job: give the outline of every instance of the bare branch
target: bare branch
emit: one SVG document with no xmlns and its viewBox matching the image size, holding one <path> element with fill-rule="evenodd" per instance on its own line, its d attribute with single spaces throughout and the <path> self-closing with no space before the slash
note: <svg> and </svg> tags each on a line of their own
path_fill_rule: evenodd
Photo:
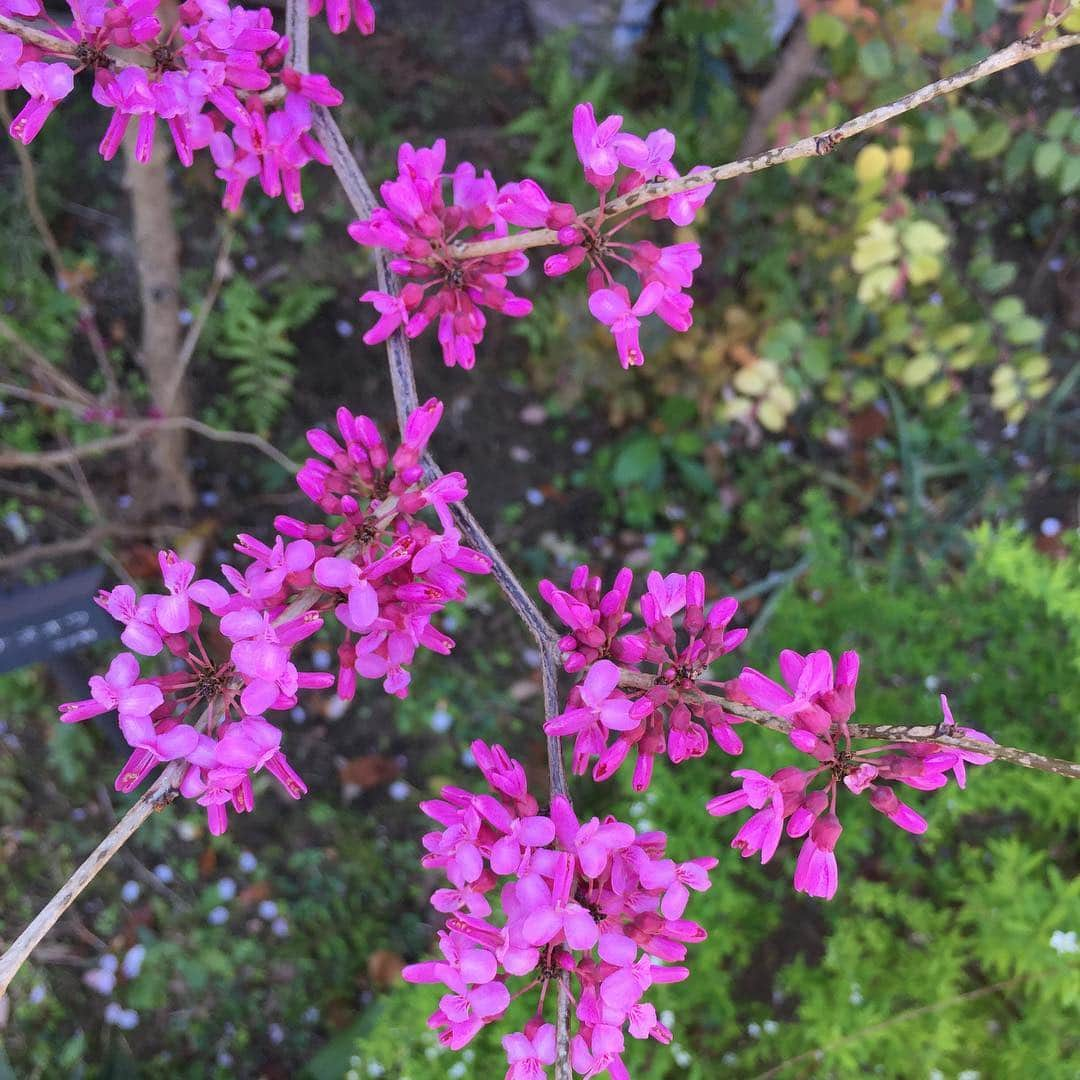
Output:
<svg viewBox="0 0 1080 1080">
<path fill-rule="evenodd" d="M 123 433 L 80 444 L 66 449 L 37 452 L 11 451 L 0 455 L 0 469 L 32 468 L 42 470 L 90 457 L 102 455 L 131 446 L 147 435 L 163 429 L 184 429 L 215 441 L 247 445 L 254 448 L 294 475 L 299 471 L 300 466 L 262 437 L 253 433 L 219 429 L 190 417 L 166 417 L 161 419 L 117 420 L 114 425 L 126 428 Z"/>
<path fill-rule="evenodd" d="M 166 524 L 141 526 L 102 523 L 77 538 L 40 545 L 35 544 L 0 559 L 0 573 L 9 573 L 36 562 L 60 558 L 88 551 L 95 551 L 109 539 L 125 537 L 143 537 L 149 534 L 169 535 L 184 531 L 178 526 Z"/>
<path fill-rule="evenodd" d="M 186 767 L 184 762 L 174 762 L 165 769 L 151 787 L 138 800 L 64 884 L 57 893 L 0 957 L 0 998 L 5 993 L 8 986 L 31 952 L 79 895 L 148 818 L 175 798 L 178 793 L 177 787 Z"/>
<path fill-rule="evenodd" d="M 38 349 L 25 339 L 8 319 L 0 313 L 0 337 L 15 347 L 29 362 L 39 377 L 51 383 L 74 401 L 80 402 L 85 408 L 91 408 L 98 404 L 95 398 L 81 386 L 62 371 Z"/>
<path fill-rule="evenodd" d="M 717 166 L 702 172 L 656 183 L 649 183 L 607 204 L 602 210 L 598 207 L 580 216 L 579 221 L 594 229 L 604 221 L 634 208 L 711 183 L 726 181 L 791 161 L 828 154 L 844 141 L 981 79 L 1036 57 L 1065 50 L 1080 43 L 1080 34 L 1072 34 L 1041 41 L 1037 35 L 1018 41 L 960 72 L 936 81 L 893 102 L 874 109 L 834 127 L 784 146 Z M 453 244 L 449 250 L 456 258 L 471 258 L 557 244 L 556 231 L 549 229 L 534 229 L 493 240 Z"/>
<path fill-rule="evenodd" d="M 230 268 L 229 256 L 235 237 L 235 219 L 229 214 L 225 220 L 210 282 L 198 312 L 187 333 L 178 354 L 175 367 L 169 380 L 161 390 L 161 398 L 167 408 L 172 405 L 187 369 L 193 357 L 202 334 Z"/>
<path fill-rule="evenodd" d="M 947 747 L 975 752 L 995 759 L 1075 779 L 1080 779 L 1080 764 L 1030 751 L 948 734 L 942 727 L 929 725 L 919 726 L 848 724 L 847 728 L 852 738 L 877 740 L 885 742 L 927 742 Z M 726 712 L 741 719 L 785 735 L 793 730 L 792 720 L 698 689 L 683 693 L 686 698 L 722 707 Z M 646 673 L 622 671 L 618 685 L 630 689 L 649 689 L 656 685 L 655 677 Z"/>
</svg>

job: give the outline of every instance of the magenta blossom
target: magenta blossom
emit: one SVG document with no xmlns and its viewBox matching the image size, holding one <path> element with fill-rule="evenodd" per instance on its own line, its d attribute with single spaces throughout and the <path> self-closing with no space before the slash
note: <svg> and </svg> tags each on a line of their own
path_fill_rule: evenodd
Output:
<svg viewBox="0 0 1080 1080">
<path fill-rule="evenodd" d="M 686 979 L 686 944 L 705 939 L 704 929 L 682 917 L 690 892 L 708 888 L 707 872 L 716 862 L 708 858 L 679 863 L 664 858 L 666 838 L 660 833 L 637 835 L 630 826 L 610 818 L 580 824 L 567 798 L 554 798 L 550 821 L 537 813 L 537 804 L 525 788 L 523 768 L 501 749 L 475 741 L 471 750 L 494 794 L 476 795 L 455 787 L 444 788 L 441 799 L 423 803 L 421 809 L 442 828 L 424 837 L 425 866 L 442 866 L 454 887 L 435 891 L 433 905 L 451 913 L 438 944 L 444 959 L 408 965 L 402 973 L 407 982 L 442 983 L 450 990 L 428 1022 L 451 1050 L 462 1047 L 486 1024 L 499 1019 L 511 999 L 538 990 L 536 1012 L 523 1031 L 507 1035 L 508 1080 L 539 1080 L 554 1057 L 553 1027 L 544 1018 L 545 1003 L 554 1000 L 550 982 L 565 973 L 570 980 L 576 1061 L 602 1062 L 615 1075 L 626 1075 L 621 1057 L 627 1037 L 670 1042 L 673 1034 L 657 1020 L 655 1008 L 642 998 L 654 984 Z M 500 904 L 482 902 L 484 894 L 497 894 Z"/>
</svg>

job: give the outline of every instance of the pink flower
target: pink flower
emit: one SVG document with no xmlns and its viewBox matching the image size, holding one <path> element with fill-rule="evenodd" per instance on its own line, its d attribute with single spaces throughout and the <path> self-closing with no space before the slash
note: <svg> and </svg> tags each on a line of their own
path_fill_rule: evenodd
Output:
<svg viewBox="0 0 1080 1080">
<path fill-rule="evenodd" d="M 554 1063 L 556 1055 L 556 1033 L 554 1025 L 545 1022 L 536 1029 L 531 1038 L 526 1033 L 516 1032 L 503 1037 L 501 1041 L 506 1052 L 509 1065 L 504 1080 L 543 1080 L 546 1076 L 545 1066 Z"/>
<path fill-rule="evenodd" d="M 636 168 L 646 165 L 650 152 L 644 141 L 636 136 L 620 132 L 623 118 L 618 115 L 609 116 L 598 125 L 592 103 L 581 103 L 573 109 L 572 134 L 579 159 L 584 167 L 586 180 L 601 193 L 607 192 L 620 165 Z"/>
<path fill-rule="evenodd" d="M 105 676 L 93 676 L 89 682 L 92 698 L 80 702 L 66 703 L 60 706 L 61 720 L 68 723 L 81 721 L 116 709 L 122 721 L 124 717 L 146 717 L 163 703 L 164 697 L 159 687 L 150 682 L 138 682 L 140 670 L 138 661 L 130 653 L 121 653 L 113 659 Z"/>
<path fill-rule="evenodd" d="M 653 312 L 663 297 L 664 289 L 657 281 L 645 286 L 637 300 L 631 305 L 628 291 L 622 286 L 598 289 L 589 296 L 589 308 L 594 317 L 609 327 L 614 337 L 621 365 L 625 369 L 643 364 L 644 356 L 640 348 L 639 335 L 640 317 Z"/>
<path fill-rule="evenodd" d="M 630 715 L 632 702 L 617 692 L 620 675 L 618 667 L 609 660 L 601 660 L 593 664 L 584 681 L 576 688 L 583 704 L 577 708 L 571 708 L 546 723 L 544 729 L 547 734 L 564 735 L 575 733 L 590 725 L 598 725 L 603 729 L 622 731 L 635 728 L 639 722 Z"/>
<path fill-rule="evenodd" d="M 191 603 L 204 605 L 211 609 L 226 604 L 229 596 L 221 585 L 207 579 L 194 580 L 195 565 L 179 558 L 175 552 L 169 550 L 159 552 L 158 559 L 164 582 L 170 595 L 159 599 L 155 611 L 155 618 L 165 633 L 174 634 L 185 632 L 192 623 Z"/>
<path fill-rule="evenodd" d="M 810 834 L 803 844 L 797 862 L 794 881 L 795 889 L 813 897 L 832 899 L 835 894 L 838 883 L 838 874 L 834 848 L 843 828 L 835 814 L 829 813 L 821 816 L 810 830 Z"/>
<path fill-rule="evenodd" d="M 141 655 L 154 656 L 161 652 L 163 645 L 160 629 L 154 617 L 158 601 L 158 597 L 148 596 L 137 598 L 134 589 L 127 585 L 118 585 L 113 590 L 100 592 L 94 601 L 125 626 L 120 638 L 126 646 Z"/>
<path fill-rule="evenodd" d="M 134 751 L 116 778 L 115 789 L 125 793 L 133 791 L 154 766 L 163 761 L 170 761 L 188 757 L 198 747 L 199 735 L 194 727 L 180 723 L 165 723 L 158 727 L 148 715 L 120 715 L 120 727 L 125 739 Z"/>
<path fill-rule="evenodd" d="M 9 130 L 10 136 L 28 145 L 34 139 L 57 104 L 72 91 L 74 85 L 73 70 L 63 63 L 44 63 L 36 61 L 28 61 L 19 67 L 19 82 L 31 98 L 12 121 Z"/>
<path fill-rule="evenodd" d="M 369 36 L 375 31 L 375 13 L 370 0 L 320 0 L 309 0 L 309 16 L 314 17 L 322 11 L 325 3 L 328 24 L 333 34 L 341 34 L 349 27 L 351 19 L 362 35 Z"/>
</svg>

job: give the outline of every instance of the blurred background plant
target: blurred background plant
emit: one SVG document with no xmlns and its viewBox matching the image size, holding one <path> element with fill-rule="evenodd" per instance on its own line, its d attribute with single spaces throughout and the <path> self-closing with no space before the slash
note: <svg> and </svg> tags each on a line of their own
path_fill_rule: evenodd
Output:
<svg viewBox="0 0 1080 1080">
<path fill-rule="evenodd" d="M 739 595 L 754 634 L 741 661 L 768 668 L 777 648 L 859 648 L 865 660 L 860 715 L 880 722 L 929 721 L 943 689 L 959 717 L 1003 739 L 1070 758 L 1080 753 L 1077 492 L 1080 131 L 1076 60 L 1066 53 L 1049 67 L 1019 66 L 822 158 L 773 169 L 720 189 L 682 237 L 703 244 L 692 333 L 645 336 L 646 366 L 624 373 L 581 301 L 580 281 L 544 282 L 533 268 L 537 315 L 493 330 L 474 376 L 448 371 L 422 346 L 416 358 L 421 388 L 448 402 L 437 456 L 469 476 L 473 508 L 525 576 L 565 578 L 574 564 L 705 571 L 714 589 Z M 498 738 L 543 773 L 535 655 L 490 585 L 455 614 L 456 662 L 419 669 L 404 704 L 366 693 L 348 708 L 329 695 L 294 713 L 287 739 L 313 794 L 210 840 L 198 815 L 177 806 L 157 817 L 48 940 L 0 1003 L 0 1076 L 492 1076 L 502 1073 L 497 1042 L 480 1040 L 459 1060 L 442 1055 L 423 1022 L 432 1002 L 397 980 L 401 965 L 426 954 L 435 924 L 416 863 L 424 823 L 414 805 L 445 782 L 474 783 L 468 741 Z M 982 769 L 963 796 L 925 805 L 932 829 L 915 844 L 869 818 L 853 819 L 842 840 L 849 858 L 838 901 L 826 907 L 792 895 L 790 860 L 750 874 L 702 806 L 725 785 L 714 757 L 660 773 L 646 800 L 622 790 L 620 812 L 669 831 L 677 854 L 716 853 L 722 861 L 695 912 L 713 930 L 691 982 L 663 989 L 677 1042 L 643 1052 L 634 1076 L 1074 1077 L 1080 1000 L 1079 797 L 1064 781 L 1018 769 Z M 409 0 L 385 0 L 374 38 L 314 36 L 347 100 L 340 117 L 375 180 L 390 172 L 398 143 L 447 136 L 452 160 L 473 155 L 503 180 L 526 172 L 567 198 L 586 198 L 567 132 L 575 101 L 625 113 L 631 131 L 666 125 L 679 137 L 678 163 L 718 162 L 818 130 L 971 62 L 1027 31 L 1046 5 L 958 2 L 748 4 L 679 0 L 652 5 L 642 24 L 619 25 L 620 4 L 594 5 L 631 50 L 576 49 L 574 33 L 539 38 L 535 3 L 474 3 L 468 23 Z M 304 429 L 326 421 L 340 402 L 387 422 L 393 416 L 382 356 L 358 342 L 370 264 L 342 231 L 348 216 L 329 177 L 305 176 L 308 210 L 297 218 L 254 194 L 230 230 L 216 209 L 217 185 L 206 163 L 169 177 L 182 243 L 179 319 L 184 334 L 206 314 L 183 385 L 191 417 L 212 426 L 261 435 L 300 459 Z M 50 388 L 28 351 L 137 416 L 154 403 L 140 356 L 132 238 L 121 172 L 80 151 L 100 136 L 72 104 L 33 145 L 34 191 L 9 143 L 0 147 L 0 206 L 13 235 L 0 257 L 0 380 L 39 395 Z M 97 456 L 80 467 L 0 473 L 0 570 L 9 584 L 34 585 L 96 557 L 134 580 L 150 573 L 163 530 L 191 558 L 220 556 L 236 530 L 257 531 L 296 503 L 286 471 L 249 450 L 193 438 L 184 453 L 194 505 L 145 510 L 133 478 L 143 460 Z M 58 725 L 53 708 L 99 659 L 90 649 L 77 671 L 35 666 L 0 677 L 0 937 L 17 932 L 115 816 L 106 730 Z M 3 392 L 4 451 L 76 447 L 114 432 L 109 423 Z M 768 770 L 789 760 L 779 740 L 751 733 L 745 765 Z M 63 274 L 25 208 L 36 199 L 62 256 Z M 32 557 L 74 536 L 91 540 L 77 556 Z M 325 642 L 313 640 L 311 665 L 331 662 Z M 96 314 L 100 344 L 86 333 L 87 304 Z"/>
</svg>

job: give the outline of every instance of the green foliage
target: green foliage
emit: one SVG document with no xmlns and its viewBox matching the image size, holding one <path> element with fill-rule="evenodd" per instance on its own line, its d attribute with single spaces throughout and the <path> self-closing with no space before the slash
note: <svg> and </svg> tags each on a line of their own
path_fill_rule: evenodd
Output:
<svg viewBox="0 0 1080 1080">
<path fill-rule="evenodd" d="M 288 404 L 297 370 L 294 359 L 299 349 L 292 338 L 310 322 L 322 305 L 335 294 L 331 288 L 303 283 L 290 283 L 261 293 L 247 278 L 235 277 L 223 287 L 214 316 L 207 324 L 205 347 L 212 357 L 233 361 L 228 371 L 230 395 L 212 411 L 221 423 L 252 429 L 266 436 Z"/>
</svg>

